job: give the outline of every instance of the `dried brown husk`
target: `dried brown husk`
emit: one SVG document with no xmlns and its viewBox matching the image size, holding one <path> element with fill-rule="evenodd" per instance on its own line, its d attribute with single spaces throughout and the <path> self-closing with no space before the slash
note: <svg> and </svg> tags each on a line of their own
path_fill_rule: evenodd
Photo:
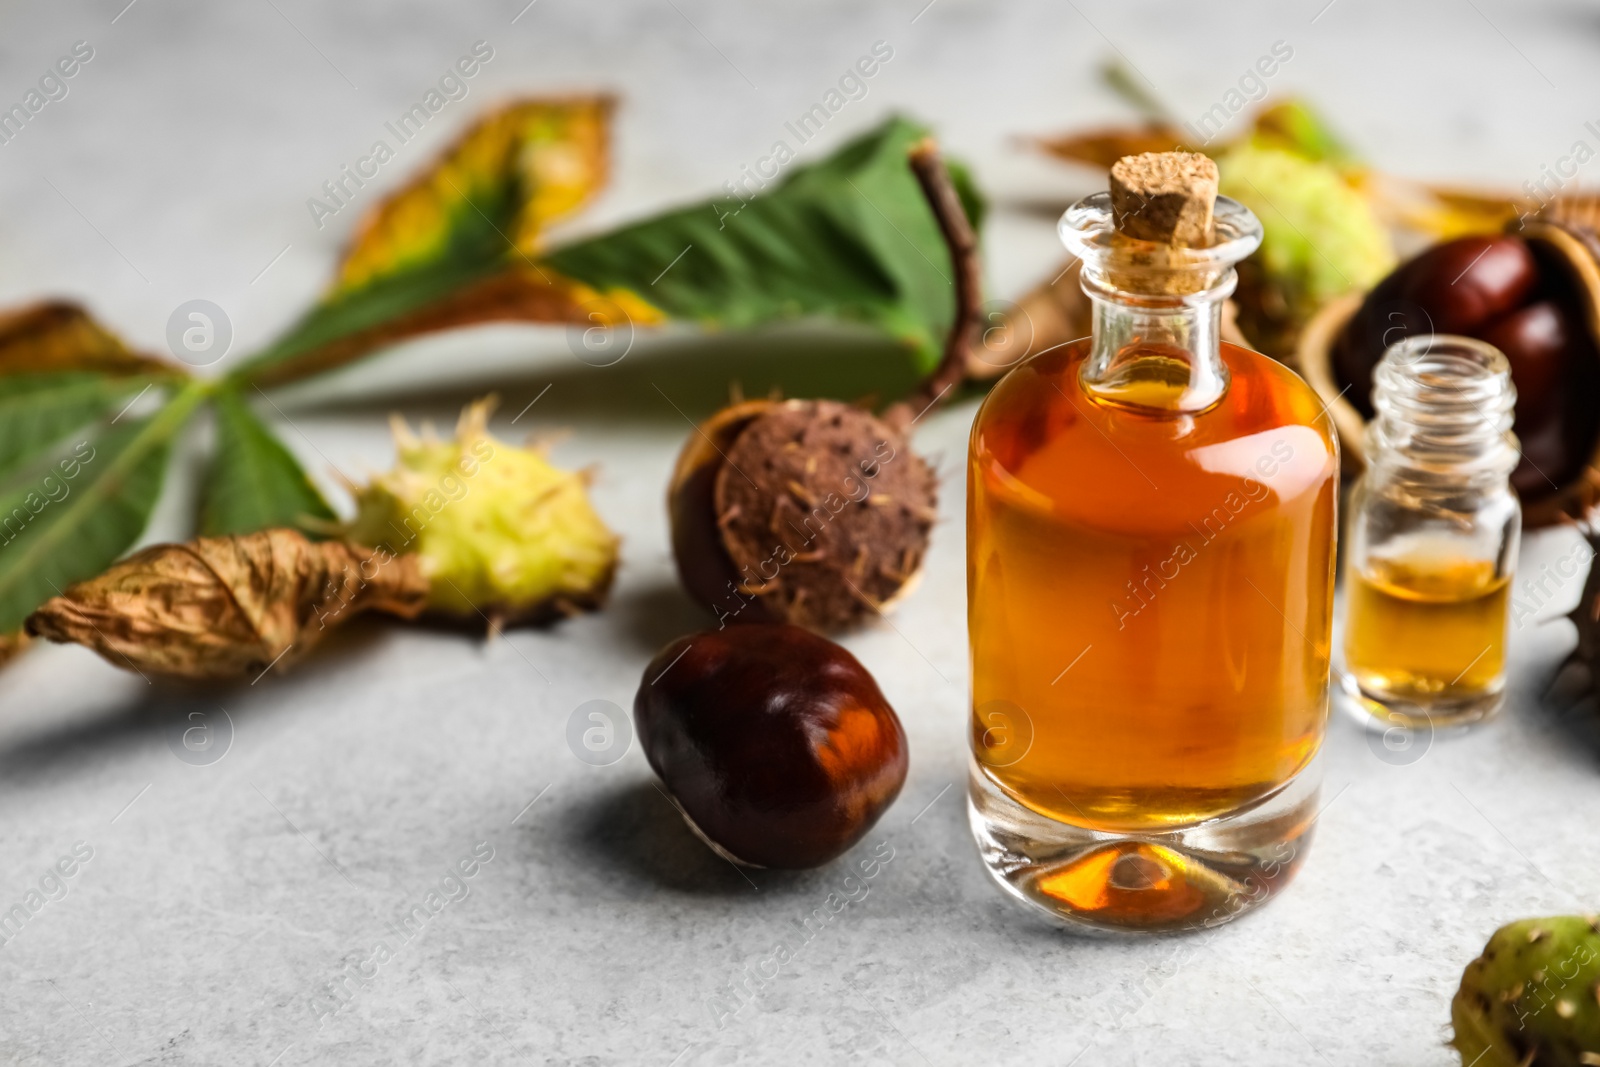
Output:
<svg viewBox="0 0 1600 1067">
<path fill-rule="evenodd" d="M 881 419 L 854 405 L 825 400 L 795 400 L 770 404 L 731 440 L 711 486 L 716 541 L 730 566 L 696 578 L 697 583 L 710 585 L 708 600 L 720 617 L 741 621 L 783 620 L 826 632 L 858 624 L 889 608 L 910 590 L 923 565 L 936 516 L 937 477 L 902 434 Z"/>
<path fill-rule="evenodd" d="M 257 675 L 271 667 L 281 670 L 313 647 L 334 627 L 364 611 L 377 610 L 411 619 L 423 610 L 429 588 L 414 559 L 339 541 L 312 542 L 295 530 L 274 529 L 246 535 L 196 539 L 187 543 L 155 545 L 115 565 L 94 580 L 74 584 L 42 606 L 26 620 L 28 633 L 55 641 L 86 645 L 114 664 L 144 673 L 191 679 L 226 679 Z"/>
</svg>

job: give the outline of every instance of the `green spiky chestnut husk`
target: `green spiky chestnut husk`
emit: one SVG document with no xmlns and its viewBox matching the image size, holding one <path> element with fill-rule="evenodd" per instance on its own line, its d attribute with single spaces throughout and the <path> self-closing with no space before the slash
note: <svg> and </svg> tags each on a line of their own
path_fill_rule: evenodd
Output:
<svg viewBox="0 0 1600 1067">
<path fill-rule="evenodd" d="M 1502 927 L 1490 938 L 1481 955 L 1467 966 L 1452 1004 L 1453 1044 L 1466 1067 L 1600 1067 L 1600 920 L 1593 916 L 1562 916 L 1521 920 Z"/>
<path fill-rule="evenodd" d="M 486 427 L 492 399 L 471 404 L 462 412 L 454 440 L 441 441 L 425 430 L 419 438 L 398 417 L 393 421 L 398 458 L 395 468 L 354 489 L 358 513 L 343 533 L 349 538 L 399 554 L 416 553 L 429 586 L 429 614 L 467 621 L 488 621 L 492 627 L 545 620 L 602 606 L 615 572 L 619 539 L 606 527 L 588 500 L 586 474 L 558 470 L 537 449 L 514 446 L 489 436 Z"/>
</svg>

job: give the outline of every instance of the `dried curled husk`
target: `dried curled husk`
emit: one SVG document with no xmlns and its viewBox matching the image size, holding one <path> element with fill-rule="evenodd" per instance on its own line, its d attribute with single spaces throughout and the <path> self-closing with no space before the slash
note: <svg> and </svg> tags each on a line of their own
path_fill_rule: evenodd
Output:
<svg viewBox="0 0 1600 1067">
<path fill-rule="evenodd" d="M 551 465 L 539 449 L 512 446 L 487 434 L 487 419 L 495 401 L 491 398 L 468 405 L 460 417 L 455 438 L 441 442 L 427 431 L 419 438 L 397 417 L 392 421 L 399 461 L 393 469 L 354 489 L 357 517 L 342 531 L 349 540 L 415 556 L 429 586 L 427 606 L 431 615 L 492 626 L 540 622 L 602 607 L 616 571 L 620 539 L 606 527 L 587 497 L 588 474 L 564 471 Z"/>
<path fill-rule="evenodd" d="M 54 641 L 88 646 L 115 665 L 147 674 L 201 680 L 231 679 L 257 675 L 271 667 L 280 671 L 315 646 L 332 628 L 369 609 L 412 619 L 425 608 L 428 588 L 415 559 L 340 541 L 312 542 L 295 530 L 274 529 L 246 535 L 196 539 L 185 543 L 154 545 L 115 565 L 95 579 L 75 584 L 43 605 L 27 619 L 26 632 Z"/>
</svg>

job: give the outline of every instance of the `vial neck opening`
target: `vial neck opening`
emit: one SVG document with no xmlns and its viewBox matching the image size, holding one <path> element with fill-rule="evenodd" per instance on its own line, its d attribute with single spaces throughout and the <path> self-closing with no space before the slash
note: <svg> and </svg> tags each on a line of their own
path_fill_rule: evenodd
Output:
<svg viewBox="0 0 1600 1067">
<path fill-rule="evenodd" d="M 1472 338 L 1434 334 L 1407 338 L 1389 347 L 1375 370 L 1373 401 L 1376 414 L 1367 431 L 1367 454 L 1375 474 L 1412 480 L 1422 479 L 1465 484 L 1490 483 L 1507 479 L 1520 458 L 1518 443 L 1511 432 L 1516 394 L 1506 357 L 1492 346 Z"/>
</svg>

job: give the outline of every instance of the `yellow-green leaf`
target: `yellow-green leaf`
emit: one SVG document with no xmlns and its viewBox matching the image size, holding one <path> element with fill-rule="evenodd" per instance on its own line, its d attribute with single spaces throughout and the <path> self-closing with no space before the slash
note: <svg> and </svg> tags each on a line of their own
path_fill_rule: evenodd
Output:
<svg viewBox="0 0 1600 1067">
<path fill-rule="evenodd" d="M 608 180 L 608 131 L 613 102 L 609 97 L 581 97 L 562 100 L 526 100 L 491 113 L 471 129 L 429 169 L 364 217 L 340 268 L 332 295 L 345 296 L 380 281 L 449 259 L 501 261 L 509 256 L 531 257 L 537 253 L 540 235 L 549 222 L 578 210 Z"/>
<path fill-rule="evenodd" d="M 183 373 L 176 365 L 130 350 L 121 340 L 94 321 L 80 306 L 62 301 L 46 301 L 0 313 L 0 375 L 87 371 L 113 375 L 148 374 L 171 376 Z"/>
</svg>

